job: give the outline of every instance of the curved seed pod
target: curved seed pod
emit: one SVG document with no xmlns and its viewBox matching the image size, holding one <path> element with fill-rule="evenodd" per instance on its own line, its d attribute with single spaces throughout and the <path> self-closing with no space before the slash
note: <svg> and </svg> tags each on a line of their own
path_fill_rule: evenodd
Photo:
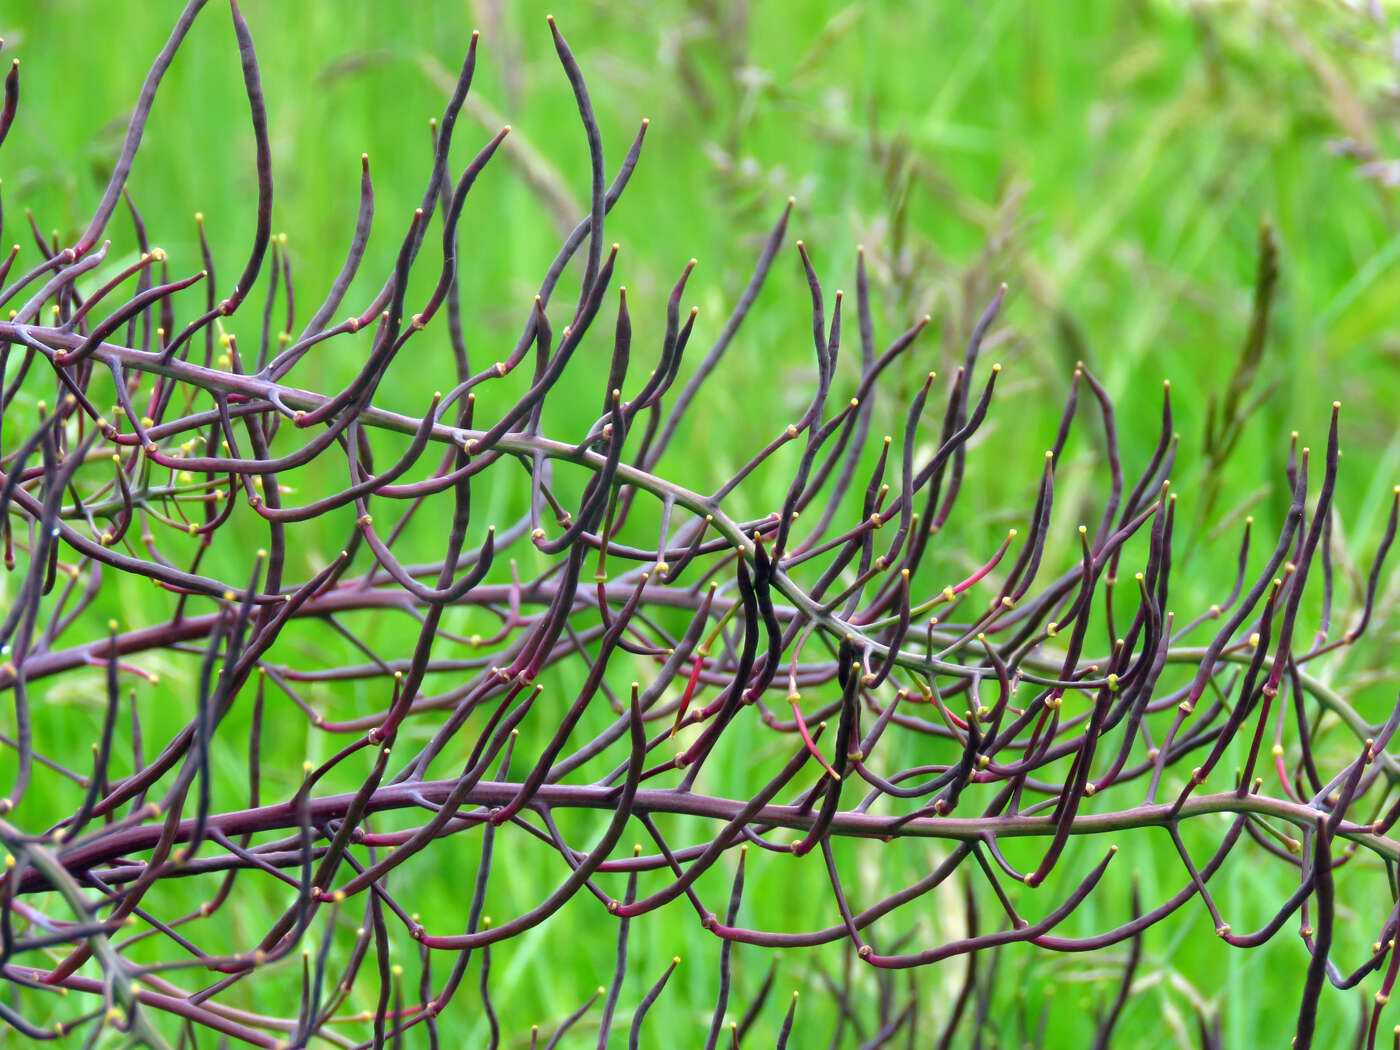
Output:
<svg viewBox="0 0 1400 1050">
<path fill-rule="evenodd" d="M 1331 995 L 1376 973 L 1384 997 L 1394 985 L 1400 764 L 1391 749 L 1400 707 L 1378 724 L 1346 651 L 1391 614 L 1386 575 L 1400 494 L 1366 572 L 1352 566 L 1341 470 L 1342 420 L 1334 407 L 1322 469 L 1301 435 L 1280 451 L 1292 501 L 1252 571 L 1248 521 L 1231 582 L 1183 555 L 1177 516 L 1216 499 L 1222 480 L 1172 487 L 1178 447 L 1169 391 L 1145 446 L 1118 434 L 1137 397 L 1117 401 L 1084 364 L 1010 387 L 980 363 L 1006 289 L 982 310 L 930 428 L 924 418 L 935 380 L 894 374 L 930 322 L 917 319 L 877 354 L 879 254 L 856 256 L 857 361 L 841 354 L 844 295 L 825 293 L 807 245 L 798 243 L 814 366 L 796 418 L 755 450 L 732 445 L 724 390 L 691 436 L 721 435 L 697 456 L 665 455 L 742 331 L 788 232 L 789 202 L 711 348 L 673 391 L 710 310 L 693 260 L 659 293 L 645 272 L 619 289 L 615 324 L 589 338 L 621 266 L 603 231 L 637 164 L 647 122 L 606 184 L 603 128 L 571 44 L 550 33 L 588 149 L 586 211 L 543 270 L 515 345 L 470 371 L 496 301 L 464 278 L 468 256 L 492 251 L 464 204 L 506 139 L 495 120 L 459 170 L 451 143 L 475 73 L 476 38 L 449 87 L 421 202 L 392 247 L 394 264 L 345 321 L 333 322 L 366 257 L 375 197 L 365 156 L 349 249 L 322 303 L 296 338 L 295 280 L 321 242 L 271 237 L 272 135 L 249 25 L 231 4 L 252 128 L 247 253 L 228 296 L 217 296 L 205 222 L 167 258 L 125 188 L 160 83 L 201 5 L 189 3 L 147 79 L 107 189 L 74 248 L 25 214 L 40 259 L 10 279 L 18 248 L 0 261 L 0 406 L 0 555 L 14 578 L 0 616 L 0 746 L 14 753 L 0 813 L 0 955 L 4 1019 L 35 1040 L 108 1033 L 159 1046 L 157 1027 L 203 1042 L 214 1032 L 255 1044 L 447 1045 L 463 1012 L 478 1011 L 483 1045 L 504 1045 L 520 1018 L 494 946 L 533 937 L 552 917 L 613 944 L 603 992 L 547 1028 L 560 1046 L 598 1009 L 597 1045 L 610 1041 L 638 968 L 654 983 L 630 1018 L 634 1046 L 675 969 L 650 955 L 678 900 L 708 933 L 698 968 L 711 1047 L 792 1042 L 796 1010 L 768 1017 L 777 964 L 737 945 L 789 950 L 831 991 L 835 1045 L 918 1045 L 988 1026 L 1006 978 L 1000 947 L 1022 942 L 1025 958 L 1125 946 L 1094 1025 L 1099 1046 L 1120 1033 L 1146 933 L 1197 898 L 1227 946 L 1254 948 L 1301 919 L 1299 1043 L 1314 1037 Z M 1100 930 L 1092 920 L 1127 883 L 1074 844 L 1111 834 L 1140 859 L 1164 830 L 1182 870 L 1173 885 Z M 1290 885 L 1237 935 L 1214 877 L 1226 864 L 1276 865 Z M 1208 422 L 1208 467 L 1235 445 L 1268 318 L 1258 310 L 1242 368 Z M 1041 412 L 1052 387 L 1049 452 L 986 441 L 998 414 Z M 1376 939 L 1355 958 L 1336 923 L 1336 879 L 1358 885 L 1349 917 Z M 949 1009 L 924 1010 L 940 960 L 970 957 Z M 454 912 L 426 882 L 444 856 L 473 887 Z M 249 295 L 260 296 L 256 358 L 224 323 Z M 877 404 L 903 427 L 900 450 L 866 448 Z M 100 685 L 88 735 L 72 737 L 84 673 Z M 277 965 L 301 947 L 300 990 L 273 999 Z M 202 265 L 208 286 L 193 312 L 170 276 Z M 1019 504 L 952 513 L 982 493 L 1019 492 Z M 635 378 L 634 337 L 659 340 L 648 376 Z M 345 355 L 345 385 L 323 390 L 316 374 Z M 9 130 L 19 87 L 12 68 L 0 121 Z M 121 197 L 132 223 L 102 240 Z M 1271 241 L 1255 298 L 1272 295 Z M 789 897 L 745 926 L 744 906 Z M 271 910 L 255 897 L 268 885 L 287 897 Z M 1081 389 L 1095 408 L 1079 432 Z M 651 854 L 624 840 L 641 827 Z"/>
</svg>

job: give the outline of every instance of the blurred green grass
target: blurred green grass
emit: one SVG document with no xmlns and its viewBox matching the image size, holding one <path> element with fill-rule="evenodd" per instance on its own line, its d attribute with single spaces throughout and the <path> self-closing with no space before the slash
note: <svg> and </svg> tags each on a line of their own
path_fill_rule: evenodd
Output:
<svg viewBox="0 0 1400 1050">
<path fill-rule="evenodd" d="M 1203 608 L 1229 588 L 1237 530 L 1209 531 L 1248 503 L 1262 521 L 1277 521 L 1287 500 L 1279 482 L 1291 430 L 1320 444 L 1332 399 L 1342 399 L 1346 457 L 1337 499 L 1345 537 L 1367 558 L 1397 476 L 1395 304 L 1400 293 L 1400 234 L 1392 195 L 1328 149 L 1350 112 L 1326 66 L 1337 15 L 1318 5 L 1073 2 L 732 4 L 630 1 L 555 9 L 586 73 L 613 167 L 644 116 L 651 120 L 641 166 L 610 222 L 642 347 L 658 345 L 665 294 L 691 255 L 700 261 L 688 293 L 712 336 L 747 278 L 758 244 L 791 193 L 798 200 L 789 235 L 806 241 L 828 290 L 853 284 L 855 245 L 865 245 L 885 339 L 928 312 L 936 327 L 877 403 L 884 424 L 929 368 L 951 373 L 972 320 L 1002 280 L 1011 288 L 994 355 L 1007 365 L 1006 386 L 965 491 L 954 544 L 937 553 L 951 571 L 988 549 L 1027 507 L 1075 360 L 1086 359 L 1118 399 L 1126 463 L 1142 464 L 1156 436 L 1162 378 L 1171 378 L 1181 443 L 1176 476 L 1192 553 L 1178 574 L 1181 610 Z M 304 318 L 339 268 L 353 223 L 360 152 L 369 152 L 377 190 L 376 236 L 350 303 L 363 302 L 391 266 L 397 234 L 418 202 L 429 161 L 428 128 L 475 27 L 484 32 L 475 95 L 488 110 L 458 131 L 457 164 L 505 120 L 530 154 L 492 163 L 468 201 L 462 280 L 473 361 L 504 357 L 560 235 L 586 198 L 586 146 L 538 4 L 247 2 L 268 96 L 277 187 L 276 229 L 286 230 Z M 0 157 L 9 239 L 24 241 L 22 207 L 66 238 L 80 230 L 100 191 L 144 73 L 179 5 L 13 0 L 0 13 L 0 33 L 24 64 L 21 116 Z M 198 265 L 193 213 L 204 212 L 225 289 L 251 237 L 252 145 L 227 13 L 211 4 L 162 87 L 130 190 L 178 273 Z M 1156 1046 L 1191 1029 L 1188 988 L 1216 1006 L 1231 1048 L 1280 1043 L 1301 985 L 1304 951 L 1287 932 L 1258 953 L 1226 951 L 1196 901 L 1149 939 L 1144 971 L 1155 983 L 1129 1007 L 1117 1046 Z M 803 403 L 811 369 L 804 280 L 790 251 L 663 470 L 701 489 L 725 476 Z M 511 1035 L 560 1019 L 608 976 L 613 945 L 585 907 L 495 952 L 493 983 Z M 1203 524 L 1194 518 L 1206 405 L 1228 383 L 1248 322 L 1258 229 L 1267 220 L 1277 231 L 1283 276 L 1261 382 L 1276 382 L 1226 467 L 1219 504 Z M 698 1043 L 714 992 L 711 939 L 674 906 L 637 925 L 631 1002 L 675 953 L 686 959 L 651 1023 Z M 1100 977 L 1121 957 L 1048 959 L 1010 951 L 1031 1021 L 1053 991 L 1052 1046 L 1084 1041 Z M 773 928 L 800 921 L 825 894 L 822 872 L 752 857 L 748 920 Z M 443 857 L 413 870 L 424 914 L 459 914 L 467 887 Z M 1082 435 L 1058 505 L 1063 536 L 1093 504 L 1097 463 Z M 275 791 L 330 745 L 297 726 L 264 759 Z M 912 847 L 897 861 L 849 842 L 837 854 L 862 879 L 928 870 L 930 848 Z M 1064 932 L 1085 934 L 1125 918 L 1130 872 L 1115 872 L 1101 904 L 1077 912 Z M 805 1038 L 824 1040 L 820 985 L 795 955 L 784 961 L 778 989 L 802 988 Z M 444 366 L 391 372 L 387 402 L 410 409 L 452 380 Z M 1263 876 L 1238 860 L 1222 873 L 1222 900 L 1247 928 Z M 1348 665 L 1369 675 L 1363 711 L 1388 703 L 1384 644 L 1371 644 Z M 329 388 L 352 373 L 355 361 L 314 355 L 292 380 Z M 134 590 L 106 596 L 100 613 L 138 623 L 160 598 Z M 1138 869 L 1147 901 L 1183 878 L 1164 838 L 1159 864 Z M 505 916 L 535 903 L 538 885 L 502 878 L 491 910 Z M 1335 992 L 1324 1000 L 1323 1034 L 1350 1033 L 1355 1001 Z M 739 950 L 737 1004 L 753 991 L 768 963 L 762 952 Z M 340 715 L 372 711 L 380 699 L 346 688 L 324 698 Z M 592 390 L 553 422 L 563 433 L 586 424 Z M 221 757 L 230 799 L 244 790 L 237 748 Z M 1008 998 L 987 1023 L 1010 1041 L 1018 1005 Z M 548 856 L 524 845 L 517 871 L 554 872 Z M 1080 843 L 1065 866 L 1083 871 L 1105 844 Z M 392 652 L 397 626 L 354 622 Z M 152 732 L 185 719 L 177 701 L 153 715 Z M 474 1047 L 485 1037 L 468 1022 L 445 1041 Z M 75 695 L 74 733 L 101 716 Z M 958 925 L 954 896 L 924 921 Z M 706 901 L 728 894 L 719 874 L 700 885 Z M 489 516 L 519 504 L 519 493 L 498 492 Z M 751 487 L 742 495 L 759 514 L 773 495 Z M 324 524 L 325 550 L 345 534 L 339 520 Z M 587 840 L 597 820 L 583 817 L 569 838 Z M 349 653 L 339 638 L 305 642 Z M 950 995 L 962 964 L 946 968 Z M 117 243 L 132 249 L 121 215 Z"/>
</svg>

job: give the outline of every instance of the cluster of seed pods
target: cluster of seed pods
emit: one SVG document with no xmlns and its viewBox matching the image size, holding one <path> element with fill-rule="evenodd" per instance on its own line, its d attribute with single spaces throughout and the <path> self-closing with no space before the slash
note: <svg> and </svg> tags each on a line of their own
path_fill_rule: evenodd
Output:
<svg viewBox="0 0 1400 1050">
<path fill-rule="evenodd" d="M 0 618 L 6 783 L 0 813 L 7 868 L 0 880 L 0 1018 L 32 1040 L 115 1027 L 151 1045 L 195 1045 L 205 1031 L 256 1046 L 438 1044 L 440 1019 L 454 1011 L 488 1018 L 492 1047 L 501 1039 L 489 974 L 491 949 L 566 911 L 616 930 L 612 983 L 529 1045 L 555 1045 L 588 1013 L 604 1047 L 626 997 L 630 924 L 677 900 L 710 937 L 720 977 L 706 1047 L 755 1044 L 764 1023 L 788 1046 L 798 999 L 770 1006 L 774 968 L 746 1004 L 730 1001 L 735 946 L 790 952 L 845 944 L 845 976 L 824 979 L 839 1007 L 830 1045 L 918 1045 L 984 1023 L 999 950 L 1020 941 L 1052 953 L 1127 946 L 1127 965 L 1098 1025 L 1107 1046 L 1140 961 L 1143 930 L 1201 906 L 1230 946 L 1256 947 L 1297 921 L 1307 951 L 1294 1046 L 1309 1047 L 1324 987 L 1374 986 L 1362 1042 L 1373 1047 L 1397 972 L 1399 767 L 1388 749 L 1400 711 L 1373 725 L 1308 665 L 1357 641 L 1369 624 L 1397 523 L 1395 503 L 1351 612 L 1335 614 L 1331 536 L 1340 429 L 1335 409 L 1315 492 L 1307 448 L 1289 456 L 1290 507 L 1260 554 L 1246 526 L 1235 576 L 1197 616 L 1172 610 L 1175 432 L 1167 394 L 1156 449 L 1137 469 L 1123 465 L 1110 395 L 1087 366 L 1074 369 L 1054 444 L 1028 468 L 1040 481 L 1017 529 L 960 580 L 940 577 L 973 441 L 993 408 L 1000 369 L 979 355 L 1003 296 L 989 303 L 953 376 L 917 387 L 894 439 L 871 440 L 881 376 L 910 360 L 928 319 L 878 345 L 864 260 L 857 260 L 852 338 L 848 299 L 825 294 L 802 242 L 817 379 L 805 411 L 712 492 L 666 476 L 667 456 L 778 260 L 791 258 L 784 211 L 731 315 L 699 356 L 697 311 L 684 312 L 687 265 L 665 304 L 664 340 L 636 376 L 629 301 L 603 230 L 642 153 L 645 122 L 611 177 L 579 64 L 550 20 L 591 153 L 590 210 L 560 248 L 503 361 L 471 362 L 458 279 L 459 230 L 470 190 L 509 130 L 490 138 L 458 173 L 450 152 L 477 58 L 475 38 L 436 131 L 428 182 L 378 294 L 335 323 L 364 259 L 375 215 L 367 157 L 358 219 L 341 275 L 298 331 L 287 250 L 272 232 L 273 182 L 267 121 L 251 30 L 231 5 L 256 146 L 258 223 L 245 268 L 222 296 L 206 242 L 199 272 L 153 248 L 128 197 L 139 252 L 122 267 L 105 240 L 159 87 L 204 0 L 191 0 L 147 77 L 111 180 L 85 231 L 68 247 L 33 230 L 40 262 L 17 268 L 18 247 L 0 262 L 0 520 L 11 596 Z M 1147 851 L 1164 829 L 1180 854 L 1178 888 L 1158 900 L 1100 903 L 1124 921 L 1085 938 L 1056 929 L 1099 890 L 1120 845 Z M 827 876 L 822 923 L 803 930 L 739 924 L 745 879 L 812 854 Z M 1259 930 L 1235 932 L 1211 891 L 1211 877 L 1243 850 L 1292 870 L 1295 889 Z M 1077 557 L 1053 568 L 1056 476 L 1072 440 L 1087 441 L 1106 465 L 1094 521 L 1078 526 Z M 1375 951 L 1348 972 L 1333 958 L 1336 868 L 1373 866 L 1384 892 L 1358 915 L 1375 926 Z M 517 838 L 539 841 L 558 858 L 552 889 L 519 913 L 485 918 Z M 942 860 L 915 882 L 871 889 L 855 882 L 834 847 L 849 839 L 878 854 L 934 841 Z M 136 697 L 157 689 L 146 655 L 186 664 L 197 692 L 183 726 L 154 740 Z M 79 756 L 52 721 L 48 690 L 77 675 L 103 696 L 100 738 Z M 407 872 L 446 849 L 468 874 L 460 914 L 420 917 Z M 431 353 L 455 383 L 417 416 L 384 407 L 383 381 Z M 262 767 L 269 721 L 330 740 L 330 756 L 289 777 Z M 287 957 L 301 958 L 301 995 L 292 1009 L 261 1014 L 236 1005 Z M 232 908 L 249 922 L 270 884 L 292 899 L 242 951 L 206 948 Z M 296 382 L 333 339 L 360 363 L 344 388 L 319 393 Z M 111 627 L 96 612 L 125 576 L 153 582 L 159 600 Z M 559 399 L 597 398 L 596 422 L 575 433 L 546 433 L 545 404 Z M 388 653 L 345 625 L 360 614 L 411 624 L 413 645 Z M 959 992 L 934 1013 L 917 981 L 959 956 L 967 965 Z M 226 727 L 248 724 L 246 797 L 229 798 L 212 766 L 245 746 Z M 261 275 L 267 285 L 254 356 L 227 333 Z M 520 514 L 483 522 L 480 491 L 526 477 Z M 349 641 L 359 657 L 340 665 L 293 638 L 299 623 Z M 1183 831 L 1221 812 L 1231 817 L 1204 863 L 1194 860 Z M 965 903 L 957 936 L 922 921 L 941 887 Z M 740 521 L 731 510 L 744 483 L 783 495 L 762 517 Z M 308 535 L 344 521 L 344 542 L 306 573 Z M 631 1008 L 631 1047 L 676 966 L 671 963 Z M 1323 716 L 1355 737 L 1343 763 L 1314 742 Z M 439 522 L 431 561 L 409 560 L 404 539 L 423 521 Z M 592 840 L 569 842 L 557 814 L 597 811 Z M 465 607 L 498 625 L 492 634 L 457 635 L 449 625 Z M 18 63 L 7 76 L 0 143 L 19 103 Z M 409 987 L 390 943 L 410 943 L 421 977 Z M 1099 860 L 1067 873 L 1076 840 L 1103 844 Z M 410 274 L 439 265 L 425 300 L 410 303 Z M 336 479 L 320 499 L 291 503 L 308 478 Z M 194 884 L 207 900 L 183 913 L 169 889 Z M 721 869 L 733 886 L 721 907 L 706 888 Z M 555 287 L 579 271 L 578 301 L 559 303 Z M 737 764 L 752 781 L 742 796 L 723 792 Z M 55 821 L 50 806 L 67 791 L 82 801 Z M 856 993 L 863 967 L 879 995 Z M 368 714 L 337 698 L 371 696 Z M 460 994 L 474 963 L 480 990 Z"/>
</svg>

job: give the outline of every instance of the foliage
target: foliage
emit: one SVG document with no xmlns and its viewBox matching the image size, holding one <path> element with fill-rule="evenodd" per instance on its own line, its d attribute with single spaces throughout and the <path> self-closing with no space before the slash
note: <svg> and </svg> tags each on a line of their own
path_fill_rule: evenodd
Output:
<svg viewBox="0 0 1400 1050">
<path fill-rule="evenodd" d="M 260 1046 L 438 1040 L 439 1018 L 478 1009 L 499 1041 L 490 956 L 564 911 L 606 920 L 617 961 L 609 985 L 559 1024 L 550 1045 L 585 1017 L 639 1045 L 677 964 L 656 973 L 625 1019 L 632 925 L 673 901 L 688 903 L 720 973 L 706 1046 L 739 1043 L 766 1015 L 775 969 L 732 1022 L 735 946 L 804 954 L 824 944 L 847 946 L 831 1042 L 954 1037 L 984 1025 L 999 952 L 1011 944 L 1066 954 L 1126 946 L 1118 984 L 1095 1020 L 1100 1046 L 1112 1039 L 1139 967 L 1143 931 L 1202 905 L 1225 943 L 1255 948 L 1299 916 L 1308 953 L 1294 1046 L 1310 1046 L 1323 990 L 1379 974 L 1380 995 L 1362 1023 L 1372 1043 L 1395 978 L 1396 763 L 1387 750 L 1400 710 L 1373 725 L 1351 704 L 1331 665 L 1370 625 L 1398 507 L 1345 614 L 1330 552 L 1342 429 L 1336 404 L 1323 453 L 1296 447 L 1286 467 L 1290 504 L 1253 560 L 1247 523 L 1233 579 L 1196 583 L 1215 603 L 1175 610 L 1176 436 L 1169 388 L 1151 454 L 1125 465 L 1109 391 L 1082 361 L 1066 371 L 1052 446 L 1035 454 L 1036 493 L 1000 546 L 975 554 L 954 518 L 993 412 L 1046 412 L 982 360 L 1004 300 L 991 296 L 952 375 L 890 389 L 930 324 L 919 316 L 882 348 L 863 254 L 852 299 L 826 290 L 806 246 L 796 243 L 808 290 L 814 381 L 790 424 L 770 377 L 770 439 L 712 492 L 669 452 L 694 415 L 728 411 L 712 379 L 789 240 L 783 210 L 728 321 L 699 356 L 685 265 L 665 301 L 661 343 L 636 368 L 624 257 L 604 229 L 642 154 L 646 123 L 612 172 L 578 61 L 550 22 L 590 153 L 588 215 L 568 232 L 501 360 L 473 360 L 458 258 L 478 246 L 463 218 L 470 191 L 508 140 L 505 127 L 458 167 L 451 154 L 477 62 L 475 38 L 434 131 L 432 168 L 377 295 L 336 323 L 365 254 L 376 211 L 368 157 L 348 257 L 309 323 L 298 325 L 288 253 L 273 231 L 272 143 L 250 27 L 232 6 L 255 149 L 257 223 L 245 264 L 223 296 L 201 224 L 202 270 L 152 247 L 125 186 L 162 78 L 205 1 L 191 0 L 147 79 L 101 203 L 70 246 L 33 230 L 39 263 L 0 262 L 3 483 L 0 520 L 16 593 L 0 627 L 0 684 L 13 702 L 12 771 L 0 832 L 12 862 L 0 885 L 6 1021 L 33 1039 L 112 1028 L 156 1046 L 207 1029 Z M 1211 414 L 1210 478 L 1236 449 L 1262 358 L 1276 274 L 1273 239 L 1263 234 L 1253 323 L 1234 379 Z M 1295 887 L 1258 931 L 1234 933 L 1209 880 L 1246 851 L 1286 870 Z M 1348 973 L 1334 957 L 1338 870 L 1355 867 L 1381 890 L 1363 896 L 1376 947 Z M 1177 885 L 1143 899 L 1101 901 L 1120 844 L 1143 870 L 1164 831 L 1182 864 Z M 740 914 L 756 880 L 797 883 L 799 869 L 821 879 L 821 925 Z M 102 726 L 90 760 L 64 733 L 53 699 L 90 681 L 101 670 Z M 1074 444 L 1089 444 L 1105 466 L 1095 492 L 1075 499 L 1071 546 L 1056 536 L 1059 483 Z M 416 872 L 433 855 L 453 857 L 464 888 L 456 915 L 422 911 Z M 338 746 L 302 770 L 263 767 L 264 751 L 297 720 Z M 906 855 L 932 841 L 942 852 L 913 883 L 869 879 L 845 850 Z M 548 853 L 550 887 L 504 917 L 486 910 Z M 94 615 L 136 579 L 159 591 L 136 626 Z M 390 372 L 452 383 L 407 412 L 385 390 Z M 188 716 L 151 705 L 153 653 L 188 697 Z M 331 353 L 355 360 L 355 377 L 337 390 L 301 378 Z M 119 267 L 103 234 L 125 205 L 140 253 Z M 901 397 L 898 439 L 871 440 L 875 393 Z M 1120 920 L 1086 934 L 1065 931 L 1091 904 Z M 768 1039 L 788 1045 L 797 998 L 773 1012 Z M 963 928 L 925 919 L 953 886 Z M 218 768 L 242 762 L 243 797 L 222 790 Z M 936 963 L 957 957 L 967 968 L 950 995 Z M 8 77 L 1 140 L 18 102 L 18 67 Z M 420 969 L 412 988 L 394 946 L 410 944 Z M 1345 747 L 1318 732 L 1325 715 L 1356 738 Z M 256 346 L 230 331 L 253 313 Z M 461 988 L 475 964 L 478 1007 Z M 374 645 L 369 620 L 395 642 Z"/>
</svg>

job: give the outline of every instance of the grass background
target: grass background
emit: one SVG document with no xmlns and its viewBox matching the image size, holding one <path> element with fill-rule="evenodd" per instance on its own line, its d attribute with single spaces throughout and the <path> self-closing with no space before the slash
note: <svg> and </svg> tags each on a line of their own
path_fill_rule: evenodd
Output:
<svg viewBox="0 0 1400 1050">
<path fill-rule="evenodd" d="M 931 368 L 949 373 L 973 320 L 1002 280 L 1011 287 L 995 350 L 1008 380 L 942 557 L 951 568 L 972 561 L 1026 511 L 1075 361 L 1089 361 L 1118 401 L 1127 465 L 1142 464 L 1156 436 L 1162 379 L 1171 378 L 1179 432 L 1184 557 L 1176 586 L 1185 616 L 1227 592 L 1240 514 L 1276 523 L 1287 501 L 1280 479 L 1291 430 L 1320 445 L 1332 399 L 1344 401 L 1340 555 L 1362 563 L 1374 546 L 1400 460 L 1396 419 L 1400 237 L 1395 192 L 1334 147 L 1343 138 L 1385 154 L 1395 139 L 1383 92 L 1393 74 L 1370 51 L 1382 34 L 1341 4 L 988 0 L 987 4 L 617 2 L 554 7 L 587 76 L 613 168 L 642 118 L 651 118 L 642 164 L 610 222 L 642 347 L 658 345 L 665 294 L 690 256 L 700 261 L 687 293 L 711 338 L 746 280 L 759 244 L 790 194 L 798 199 L 789 234 L 808 244 L 828 290 L 853 284 L 855 245 L 865 245 L 885 340 L 927 312 L 935 329 L 879 402 L 883 421 Z M 391 265 L 398 231 L 418 202 L 429 161 L 428 128 L 475 27 L 483 31 L 474 116 L 460 126 L 457 163 L 506 120 L 521 151 L 492 163 L 468 202 L 462 281 L 474 362 L 504 357 L 560 235 L 587 199 L 587 151 L 539 4 L 246 2 L 268 96 L 277 191 L 275 228 L 286 231 L 305 318 L 341 263 L 357 201 L 358 154 L 370 153 L 379 229 L 350 303 L 361 302 Z M 24 240 L 22 208 L 66 240 L 82 227 L 106 179 L 139 84 L 179 5 L 11 0 L 0 13 L 0 33 L 23 63 L 21 116 L 0 157 L 9 240 Z M 226 288 L 251 238 L 252 146 L 228 14 L 215 4 L 200 18 L 161 91 L 130 188 L 178 273 L 196 266 L 193 213 L 203 211 Z M 1214 940 L 1203 908 L 1191 905 L 1148 938 L 1143 980 L 1115 1046 L 1191 1045 L 1193 998 L 1221 1016 L 1227 1047 L 1282 1045 L 1290 1031 L 1306 958 L 1293 924 L 1263 951 L 1236 953 Z M 720 481 L 804 404 L 811 373 L 805 282 L 790 248 L 729 359 L 662 470 L 698 489 Z M 556 1022 L 609 976 L 613 933 L 584 905 L 496 952 L 492 986 L 509 1036 Z M 1258 389 L 1273 385 L 1214 481 L 1199 467 L 1206 405 L 1230 380 L 1245 336 L 1260 225 L 1270 222 L 1280 243 L 1280 292 Z M 1002 971 L 1021 970 L 995 1001 L 983 1038 L 1016 1045 L 1018 1022 L 1052 1002 L 1049 1046 L 1082 1041 L 1117 954 L 1057 959 L 1008 952 Z M 714 992 L 713 944 L 687 913 L 669 908 L 634 926 L 634 974 L 625 1007 L 676 953 L 687 959 L 653 1017 L 677 1045 L 699 1045 Z M 751 871 L 747 919 L 772 928 L 821 912 L 821 873 L 766 870 Z M 470 843 L 415 872 L 414 905 L 425 915 L 460 913 L 469 888 Z M 1221 873 L 1221 902 L 1249 929 L 1288 879 L 1238 860 Z M 1387 705 L 1387 619 L 1372 644 L 1322 676 L 1355 684 L 1368 717 Z M 50 749 L 85 748 L 100 714 L 79 685 L 51 686 Z M 822 986 L 809 964 L 785 959 L 771 1015 L 793 987 L 805 990 L 799 1045 L 826 1045 Z M 554 870 L 527 846 L 490 907 L 507 916 L 534 902 Z M 1093 504 L 1098 465 L 1083 438 L 1060 498 L 1066 533 Z M 843 845 L 842 862 L 869 884 L 931 863 L 927 847 L 888 856 Z M 452 380 L 444 362 L 391 373 L 386 403 L 407 409 Z M 291 777 L 331 746 L 296 721 L 263 760 Z M 1065 927 L 1081 934 L 1124 920 L 1130 871 Z M 1161 858 L 1134 855 L 1147 901 L 1182 878 L 1164 835 Z M 138 623 L 159 613 L 147 592 L 112 592 L 93 614 Z M 292 377 L 308 388 L 342 383 L 356 362 L 315 356 Z M 1352 1031 L 1357 1000 L 1329 991 L 1319 1041 Z M 765 953 L 738 951 L 735 1002 L 741 1010 L 770 962 Z M 926 983 L 922 1013 L 932 1025 L 962 974 L 959 962 Z M 462 993 L 447 1044 L 477 1046 L 485 1030 Z M 178 668 L 162 693 L 149 696 L 153 719 L 183 723 Z M 927 929 L 957 929 L 960 903 L 955 896 L 928 902 Z M 352 690 L 317 698 L 339 713 L 374 710 L 377 699 Z M 306 558 L 341 541 L 338 521 L 302 541 Z M 220 761 L 233 800 L 243 781 L 237 744 Z M 773 493 L 749 486 L 739 512 L 764 510 Z M 519 494 L 500 491 L 487 512 L 505 514 Z M 589 413 L 580 407 L 552 420 L 563 431 Z M 1082 870 L 1103 847 L 1093 842 L 1072 856 Z M 359 625 L 391 646 L 393 626 Z M 728 892 L 720 877 L 702 885 L 709 900 Z M 1198 497 L 1209 480 L 1221 495 L 1208 509 Z M 334 654 L 339 640 L 304 637 Z"/>
</svg>

